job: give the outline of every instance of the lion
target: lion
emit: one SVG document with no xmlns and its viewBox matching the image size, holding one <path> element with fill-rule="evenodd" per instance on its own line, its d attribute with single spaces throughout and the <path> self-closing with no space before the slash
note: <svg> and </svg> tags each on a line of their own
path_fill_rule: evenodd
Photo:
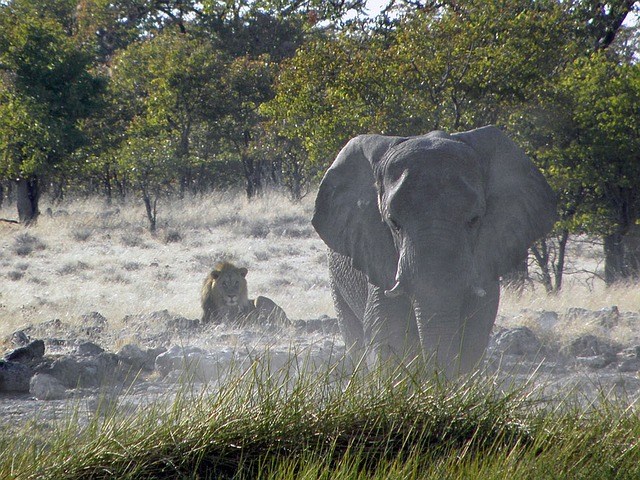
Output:
<svg viewBox="0 0 640 480">
<path fill-rule="evenodd" d="M 229 262 L 221 262 L 216 265 L 206 278 L 201 289 L 201 303 L 203 311 L 202 324 L 226 322 L 239 323 L 277 324 L 289 325 L 290 321 L 283 309 L 272 300 L 263 296 L 259 296 L 255 299 L 249 299 L 246 277 L 248 270 L 243 267 L 237 267 Z"/>
</svg>

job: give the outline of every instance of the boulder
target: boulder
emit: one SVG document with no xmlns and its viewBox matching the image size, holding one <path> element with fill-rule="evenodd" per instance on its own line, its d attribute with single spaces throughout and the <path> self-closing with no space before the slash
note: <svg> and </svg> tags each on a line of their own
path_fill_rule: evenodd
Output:
<svg viewBox="0 0 640 480">
<path fill-rule="evenodd" d="M 636 372 L 640 371 L 640 358 L 628 358 L 619 363 L 617 370 L 622 373 L 631 372 Z"/>
<path fill-rule="evenodd" d="M 21 363 L 4 361 L 0 359 L 0 392 L 25 393 L 29 392 L 29 383 L 34 372 L 30 367 Z"/>
<path fill-rule="evenodd" d="M 92 342 L 85 342 L 80 344 L 76 348 L 76 353 L 81 356 L 95 356 L 99 355 L 105 351 L 104 349 Z"/>
<path fill-rule="evenodd" d="M 166 352 L 166 349 L 161 347 L 143 350 L 135 344 L 127 344 L 121 348 L 117 355 L 124 364 L 129 365 L 135 370 L 140 370 L 153 371 L 155 366 L 155 362 L 158 355 Z"/>
<path fill-rule="evenodd" d="M 605 355 L 609 357 L 614 357 L 619 349 L 605 341 L 593 335 L 583 335 L 572 341 L 568 348 L 568 353 L 575 357 L 591 357 L 601 355 Z"/>
<path fill-rule="evenodd" d="M 44 355 L 45 351 L 45 345 L 43 340 L 35 340 L 27 345 L 16 349 L 4 356 L 6 361 L 27 364 L 35 360 L 41 359 Z"/>
<path fill-rule="evenodd" d="M 207 382 L 208 381 L 217 380 L 227 373 L 236 360 L 235 356 L 231 350 L 227 349 L 216 352 L 207 352 L 197 347 L 188 346 L 184 347 L 176 346 L 172 346 L 169 350 L 157 356 L 155 362 L 155 366 L 158 372 L 164 377 L 170 379 L 185 378 L 189 381 Z"/>
<path fill-rule="evenodd" d="M 499 354 L 520 356 L 535 357 L 541 354 L 544 354 L 544 350 L 539 340 L 533 332 L 528 327 L 515 327 L 517 328 L 507 329 L 499 332 L 494 339 L 494 351 Z"/>
<path fill-rule="evenodd" d="M 56 360 L 47 368 L 43 369 L 37 373 L 45 373 L 57 378 L 66 388 L 91 387 L 96 387 L 102 384 L 112 382 L 117 379 L 119 374 L 118 365 L 119 360 L 117 355 L 105 352 L 93 357 L 82 357 L 70 355 L 64 356 Z"/>
<path fill-rule="evenodd" d="M 29 344 L 30 340 L 29 336 L 22 330 L 21 330 L 14 332 L 11 336 L 11 343 L 14 345 L 21 346 L 25 346 Z"/>
<path fill-rule="evenodd" d="M 559 317 L 558 313 L 554 311 L 549 311 L 541 310 L 537 312 L 537 316 L 535 319 L 536 324 L 545 331 L 554 330 L 559 322 Z"/>
<path fill-rule="evenodd" d="M 597 370 L 602 369 L 612 364 L 615 359 L 616 358 L 609 355 L 594 355 L 596 356 L 580 357 L 576 357 L 576 364 L 593 370 Z"/>
<path fill-rule="evenodd" d="M 92 337 L 101 334 L 107 327 L 108 323 L 106 318 L 98 312 L 91 312 L 81 316 L 80 321 L 82 326 L 81 333 Z"/>
<path fill-rule="evenodd" d="M 56 378 L 48 374 L 41 373 L 34 375 L 31 379 L 29 389 L 29 393 L 39 400 L 57 400 L 67 398 L 67 391 L 64 385 Z"/>
</svg>

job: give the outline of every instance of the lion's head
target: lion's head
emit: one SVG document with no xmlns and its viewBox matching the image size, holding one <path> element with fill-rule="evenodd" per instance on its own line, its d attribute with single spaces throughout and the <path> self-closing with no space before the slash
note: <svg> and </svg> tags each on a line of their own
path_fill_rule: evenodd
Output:
<svg viewBox="0 0 640 480">
<path fill-rule="evenodd" d="M 248 272 L 246 268 L 240 268 L 228 262 L 222 262 L 217 264 L 207 277 L 203 285 L 201 295 L 204 314 L 203 320 L 207 322 L 222 316 L 236 315 L 247 311 L 250 307 L 248 296 L 247 282 L 245 278 Z"/>
</svg>

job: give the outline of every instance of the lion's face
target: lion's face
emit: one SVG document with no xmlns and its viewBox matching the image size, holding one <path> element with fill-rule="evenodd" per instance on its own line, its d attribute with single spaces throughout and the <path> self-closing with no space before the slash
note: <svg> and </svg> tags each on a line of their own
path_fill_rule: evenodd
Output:
<svg viewBox="0 0 640 480">
<path fill-rule="evenodd" d="M 215 282 L 215 287 L 221 299 L 226 306 L 233 307 L 244 306 L 247 300 L 247 283 L 246 278 L 247 272 L 247 268 L 238 268 L 233 266 L 217 271 L 211 272 Z"/>
</svg>

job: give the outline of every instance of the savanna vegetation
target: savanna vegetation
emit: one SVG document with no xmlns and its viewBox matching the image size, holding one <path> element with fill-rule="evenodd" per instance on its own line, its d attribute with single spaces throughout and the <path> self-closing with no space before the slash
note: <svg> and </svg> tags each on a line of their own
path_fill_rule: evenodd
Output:
<svg viewBox="0 0 640 480">
<path fill-rule="evenodd" d="M 633 411 L 608 402 L 588 407 L 567 403 L 558 408 L 518 391 L 505 395 L 484 379 L 473 378 L 454 386 L 422 381 L 410 376 L 399 382 L 382 381 L 378 378 L 343 377 L 342 388 L 330 380 L 337 371 L 304 375 L 295 381 L 256 363 L 251 369 L 220 386 L 215 394 L 194 393 L 187 388 L 170 404 L 157 403 L 126 413 L 106 400 L 87 421 L 81 413 L 82 405 L 77 406 L 76 414 L 55 424 L 34 421 L 17 432 L 0 431 L 0 474 L 3 478 L 46 479 L 228 478 L 241 479 L 469 479 L 549 479 L 564 478 L 633 479 L 640 474 L 637 439 L 640 432 L 638 417 Z"/>
<path fill-rule="evenodd" d="M 109 203 L 133 196 L 144 204 L 150 230 L 156 230 L 163 200 L 243 185 L 249 199 L 269 188 L 279 188 L 297 200 L 305 195 L 348 138 L 361 133 L 415 135 L 435 129 L 462 130 L 493 123 L 504 127 L 541 167 L 559 194 L 560 219 L 553 234 L 532 249 L 543 282 L 549 292 L 561 289 L 569 237 L 585 234 L 602 242 L 606 264 L 603 277 L 608 284 L 637 278 L 640 264 L 639 230 L 640 204 L 640 67 L 638 63 L 638 2 L 630 0 L 465 0 L 461 1 L 391 0 L 374 16 L 366 0 L 201 0 L 54 0 L 6 0 L 0 2 L 0 201 L 17 203 L 18 221 L 28 225 L 38 219 L 41 194 L 46 193 L 57 201 L 69 195 L 99 195 Z"/>
</svg>

